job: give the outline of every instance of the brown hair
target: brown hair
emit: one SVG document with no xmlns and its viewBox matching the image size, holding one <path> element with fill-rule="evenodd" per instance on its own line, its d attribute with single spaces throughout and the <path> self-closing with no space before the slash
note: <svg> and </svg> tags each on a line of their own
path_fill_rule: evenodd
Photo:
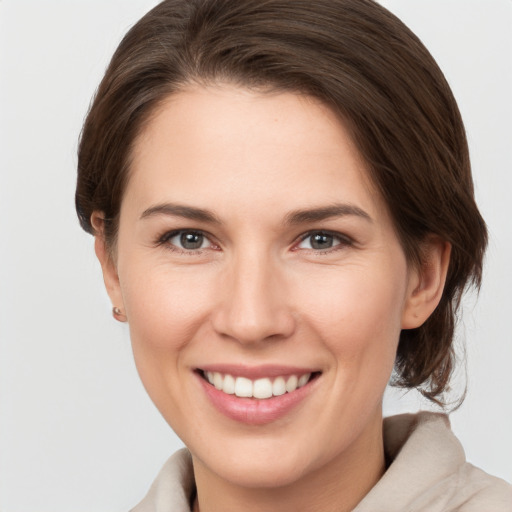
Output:
<svg viewBox="0 0 512 512">
<path fill-rule="evenodd" d="M 121 200 L 129 174 L 131 149 L 145 122 L 166 97 L 192 83 L 228 82 L 243 86 L 304 93 L 320 99 L 342 117 L 367 165 L 370 177 L 386 201 L 408 260 L 417 263 L 421 258 L 421 243 L 428 234 L 436 234 L 453 245 L 444 293 L 436 310 L 420 328 L 402 331 L 395 365 L 394 384 L 404 387 L 416 387 L 431 400 L 440 403 L 454 365 L 453 334 L 461 294 L 469 283 L 479 287 L 488 232 L 475 204 L 467 143 L 458 107 L 442 72 L 421 42 L 400 20 L 371 0 L 166 0 L 149 12 L 127 33 L 116 51 L 97 92 L 84 125 L 79 146 L 76 206 L 82 227 L 92 234 L 91 213 L 96 210 L 104 212 L 106 242 L 114 246 Z"/>
</svg>

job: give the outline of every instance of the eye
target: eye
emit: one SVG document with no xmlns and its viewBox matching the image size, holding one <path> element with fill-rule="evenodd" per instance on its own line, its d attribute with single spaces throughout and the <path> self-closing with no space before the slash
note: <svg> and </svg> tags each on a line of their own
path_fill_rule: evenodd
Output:
<svg viewBox="0 0 512 512">
<path fill-rule="evenodd" d="M 317 251 L 333 249 L 338 246 L 347 246 L 352 244 L 351 240 L 340 234 L 324 231 L 316 231 L 305 234 L 302 238 L 300 242 L 296 247 L 299 249 L 313 250 Z"/>
<path fill-rule="evenodd" d="M 159 243 L 168 245 L 173 249 L 185 252 L 192 251 L 197 251 L 213 247 L 213 245 L 207 237 L 201 231 L 189 230 L 180 230 L 167 233 L 160 238 Z"/>
</svg>

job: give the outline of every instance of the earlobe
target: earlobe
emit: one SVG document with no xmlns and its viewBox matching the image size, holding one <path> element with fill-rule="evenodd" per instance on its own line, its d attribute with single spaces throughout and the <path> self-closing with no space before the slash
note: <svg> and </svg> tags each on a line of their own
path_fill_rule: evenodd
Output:
<svg viewBox="0 0 512 512">
<path fill-rule="evenodd" d="M 111 252 L 107 246 L 104 234 L 104 218 L 102 212 L 95 212 L 91 216 L 91 223 L 94 229 L 95 235 L 95 253 L 101 265 L 105 287 L 113 306 L 113 317 L 120 321 L 126 321 L 126 317 L 124 313 L 124 304 L 118 275 L 116 265 Z"/>
<path fill-rule="evenodd" d="M 411 270 L 406 300 L 402 318 L 402 329 L 411 329 L 419 327 L 426 321 L 436 308 L 440 301 L 443 293 L 449 265 L 451 250 L 451 244 L 436 236 L 430 236 L 425 242 L 422 253 L 422 260 L 418 267 Z"/>
</svg>

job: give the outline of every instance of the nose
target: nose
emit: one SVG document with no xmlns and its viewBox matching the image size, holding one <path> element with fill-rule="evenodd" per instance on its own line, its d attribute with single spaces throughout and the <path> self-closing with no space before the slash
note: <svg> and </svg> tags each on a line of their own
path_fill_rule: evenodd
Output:
<svg viewBox="0 0 512 512">
<path fill-rule="evenodd" d="M 284 339 L 290 336 L 294 332 L 296 319 L 290 304 L 290 299 L 284 279 L 276 264 L 271 262 L 271 258 L 260 255 L 255 254 L 238 257 L 234 263 L 227 268 L 220 286 L 222 287 L 216 309 L 212 316 L 213 327 L 218 334 L 235 340 L 244 345 L 256 345 L 265 341 Z"/>
</svg>

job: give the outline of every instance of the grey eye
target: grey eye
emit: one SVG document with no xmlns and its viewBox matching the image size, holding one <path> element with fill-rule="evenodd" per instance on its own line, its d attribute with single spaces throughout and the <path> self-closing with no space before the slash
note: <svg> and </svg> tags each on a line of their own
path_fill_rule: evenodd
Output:
<svg viewBox="0 0 512 512">
<path fill-rule="evenodd" d="M 348 246 L 352 245 L 352 241 L 347 237 L 340 233 L 334 233 L 326 231 L 317 231 L 306 234 L 296 248 L 302 249 L 318 251 L 333 249 L 339 246 Z"/>
<path fill-rule="evenodd" d="M 195 250 L 202 249 L 209 246 L 209 242 L 207 238 L 200 232 L 189 231 L 185 231 L 176 234 L 169 239 L 169 242 L 173 245 L 179 248 L 186 250 Z"/>
<path fill-rule="evenodd" d="M 311 249 L 318 250 L 329 249 L 340 243 L 339 238 L 331 234 L 327 233 L 320 232 L 316 232 L 308 235 L 301 241 L 298 247 L 302 249 Z"/>
<path fill-rule="evenodd" d="M 313 249 L 327 249 L 333 247 L 334 243 L 334 238 L 332 235 L 320 233 L 318 233 L 310 236 L 310 244 Z"/>
</svg>

